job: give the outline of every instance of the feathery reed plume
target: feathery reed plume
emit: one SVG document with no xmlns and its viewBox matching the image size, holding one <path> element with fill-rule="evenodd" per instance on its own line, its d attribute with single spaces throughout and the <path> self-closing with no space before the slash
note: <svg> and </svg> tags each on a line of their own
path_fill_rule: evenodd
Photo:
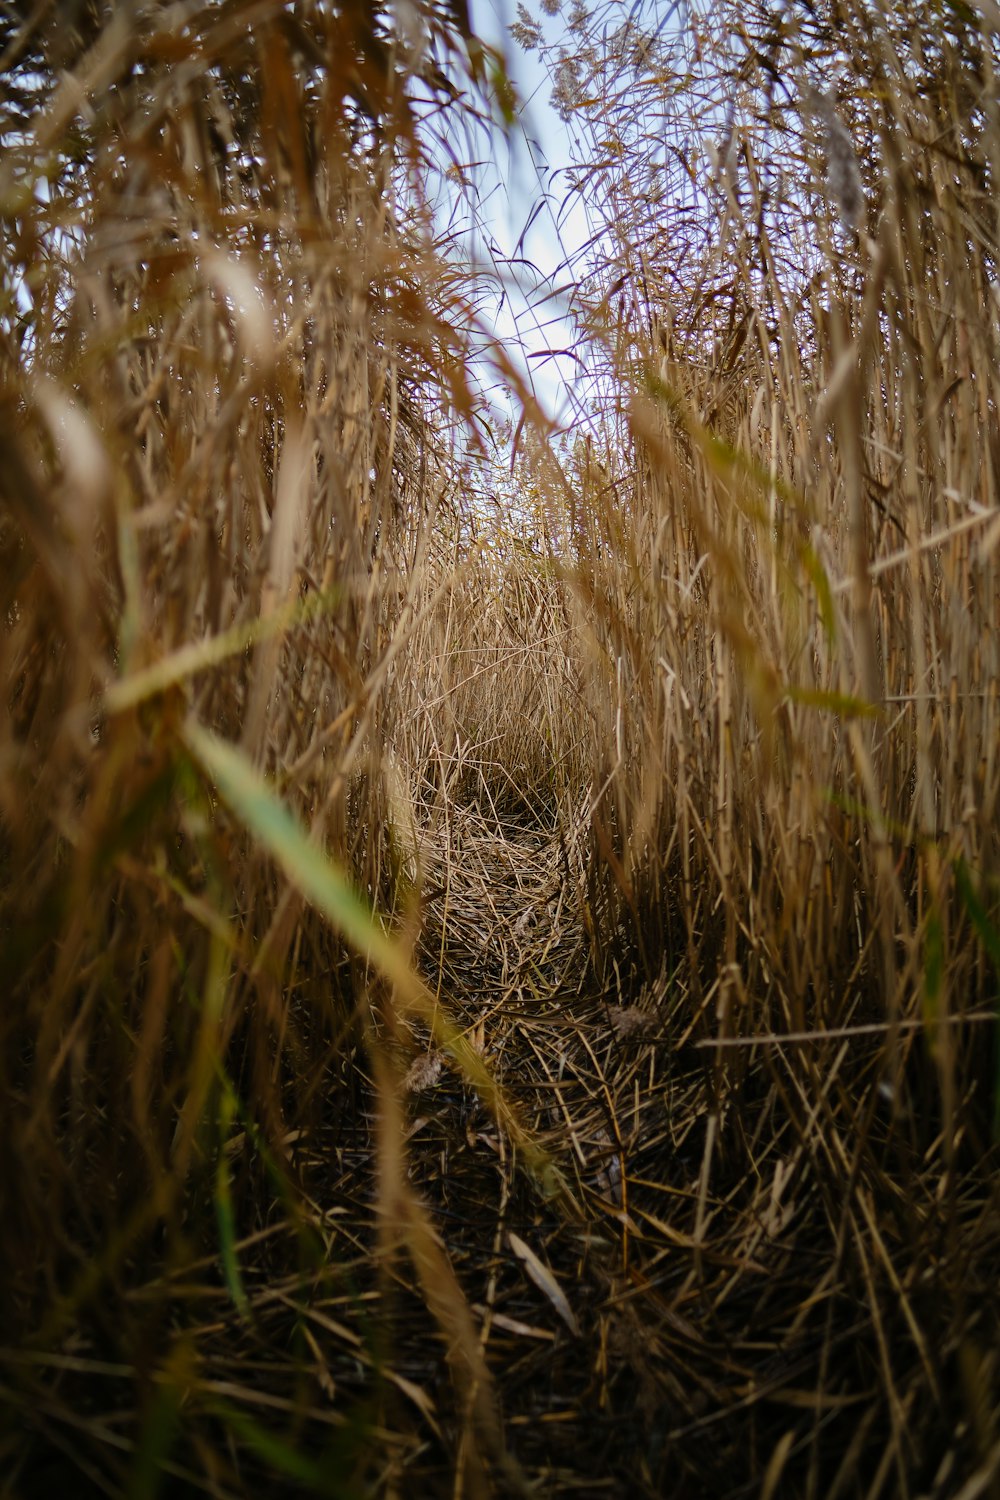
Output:
<svg viewBox="0 0 1000 1500">
<path fill-rule="evenodd" d="M 857 230 L 860 226 L 863 218 L 865 203 L 859 167 L 851 135 L 836 108 L 836 95 L 831 91 L 821 92 L 809 86 L 803 95 L 807 108 L 822 123 L 828 188 L 839 209 L 845 228 Z"/>
</svg>

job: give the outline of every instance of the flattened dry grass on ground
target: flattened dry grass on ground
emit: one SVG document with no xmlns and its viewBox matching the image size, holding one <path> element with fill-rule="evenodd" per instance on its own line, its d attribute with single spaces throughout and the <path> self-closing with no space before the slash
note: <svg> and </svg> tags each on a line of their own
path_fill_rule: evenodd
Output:
<svg viewBox="0 0 1000 1500">
<path fill-rule="evenodd" d="M 0 1034 L 0 1485 L 5 1496 L 631 1494 L 976 1497 L 1000 1485 L 997 1259 L 1000 697 L 995 25 L 985 10 L 719 9 L 681 29 L 616 5 L 573 8 L 559 55 L 523 15 L 514 30 L 551 63 L 593 235 L 566 271 L 580 335 L 579 418 L 558 438 L 530 420 L 495 441 L 472 377 L 481 283 L 436 236 L 428 185 L 450 125 L 510 119 L 503 62 L 470 36 L 462 7 L 420 6 L 425 44 L 388 7 L 203 4 L 0 12 L 0 589 L 0 967 L 6 987 Z"/>
</svg>

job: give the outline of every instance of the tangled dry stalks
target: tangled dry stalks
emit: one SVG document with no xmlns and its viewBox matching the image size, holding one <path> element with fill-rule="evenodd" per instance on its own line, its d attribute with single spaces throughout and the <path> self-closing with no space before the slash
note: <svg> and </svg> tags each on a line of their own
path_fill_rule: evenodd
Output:
<svg viewBox="0 0 1000 1500">
<path fill-rule="evenodd" d="M 472 37 L 463 6 L 417 5 L 420 36 L 389 6 L 204 3 L 0 8 L 0 966 L 6 991 L 0 1030 L 0 1463 L 3 1495 L 503 1494 L 977 1496 L 1000 1484 L 996 1008 L 1000 975 L 1000 646 L 995 20 L 986 8 L 922 9 L 920 26 L 890 7 L 719 8 L 672 30 L 645 8 L 575 6 L 548 64 L 580 152 L 572 185 L 595 219 L 573 274 L 588 402 L 573 430 L 494 444 L 518 507 L 492 518 L 487 414 L 474 389 L 472 282 L 435 235 L 428 133 L 443 110 L 510 114 L 503 62 Z"/>
</svg>

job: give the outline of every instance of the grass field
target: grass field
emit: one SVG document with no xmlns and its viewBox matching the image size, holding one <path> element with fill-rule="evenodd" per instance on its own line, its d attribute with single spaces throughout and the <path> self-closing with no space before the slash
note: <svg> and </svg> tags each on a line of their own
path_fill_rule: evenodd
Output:
<svg viewBox="0 0 1000 1500">
<path fill-rule="evenodd" d="M 0 1496 L 357 1495 L 991 1496 L 1000 1493 L 1000 1204 L 994 1172 L 1000 1128 L 1000 331 L 996 18 L 987 5 L 720 7 L 667 24 L 657 7 L 574 6 L 555 48 L 522 15 L 514 31 L 550 67 L 594 233 L 568 270 L 587 394 L 567 431 L 549 429 L 499 346 L 491 357 L 526 419 L 505 438 L 483 394 L 481 286 L 432 212 L 439 116 L 486 143 L 516 126 L 504 59 L 475 41 L 462 5 L 101 4 L 0 7 L 0 1205 Z"/>
</svg>

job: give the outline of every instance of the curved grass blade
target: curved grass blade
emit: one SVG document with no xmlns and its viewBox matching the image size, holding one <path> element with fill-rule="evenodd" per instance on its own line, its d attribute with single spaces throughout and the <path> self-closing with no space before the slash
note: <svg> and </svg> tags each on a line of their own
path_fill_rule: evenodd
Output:
<svg viewBox="0 0 1000 1500">
<path fill-rule="evenodd" d="M 447 1051 L 522 1153 L 545 1195 L 559 1195 L 573 1205 L 569 1188 L 551 1160 L 523 1126 L 484 1063 L 461 1031 L 445 1016 L 430 990 L 416 973 L 401 945 L 397 943 L 339 865 L 312 841 L 297 819 L 245 756 L 228 743 L 193 722 L 182 732 L 188 751 L 215 784 L 222 798 L 280 867 L 293 887 L 331 922 L 351 946 L 391 983 L 398 1002 L 426 1023 L 439 1047 Z"/>
<path fill-rule="evenodd" d="M 104 696 L 104 710 L 110 714 L 117 714 L 163 692 L 188 677 L 217 665 L 257 644 L 261 643 L 311 619 L 336 603 L 336 593 L 318 592 L 279 608 L 269 614 L 237 625 L 205 640 L 191 643 L 146 667 L 123 678 L 109 687 Z"/>
<path fill-rule="evenodd" d="M 226 1284 L 235 1307 L 243 1318 L 249 1318 L 250 1309 L 240 1270 L 237 1248 L 237 1239 L 226 1145 L 230 1127 L 235 1116 L 235 1101 L 230 1089 L 222 1088 L 219 1106 L 219 1136 L 217 1150 L 215 1204 L 220 1246 L 220 1256 Z"/>
</svg>

